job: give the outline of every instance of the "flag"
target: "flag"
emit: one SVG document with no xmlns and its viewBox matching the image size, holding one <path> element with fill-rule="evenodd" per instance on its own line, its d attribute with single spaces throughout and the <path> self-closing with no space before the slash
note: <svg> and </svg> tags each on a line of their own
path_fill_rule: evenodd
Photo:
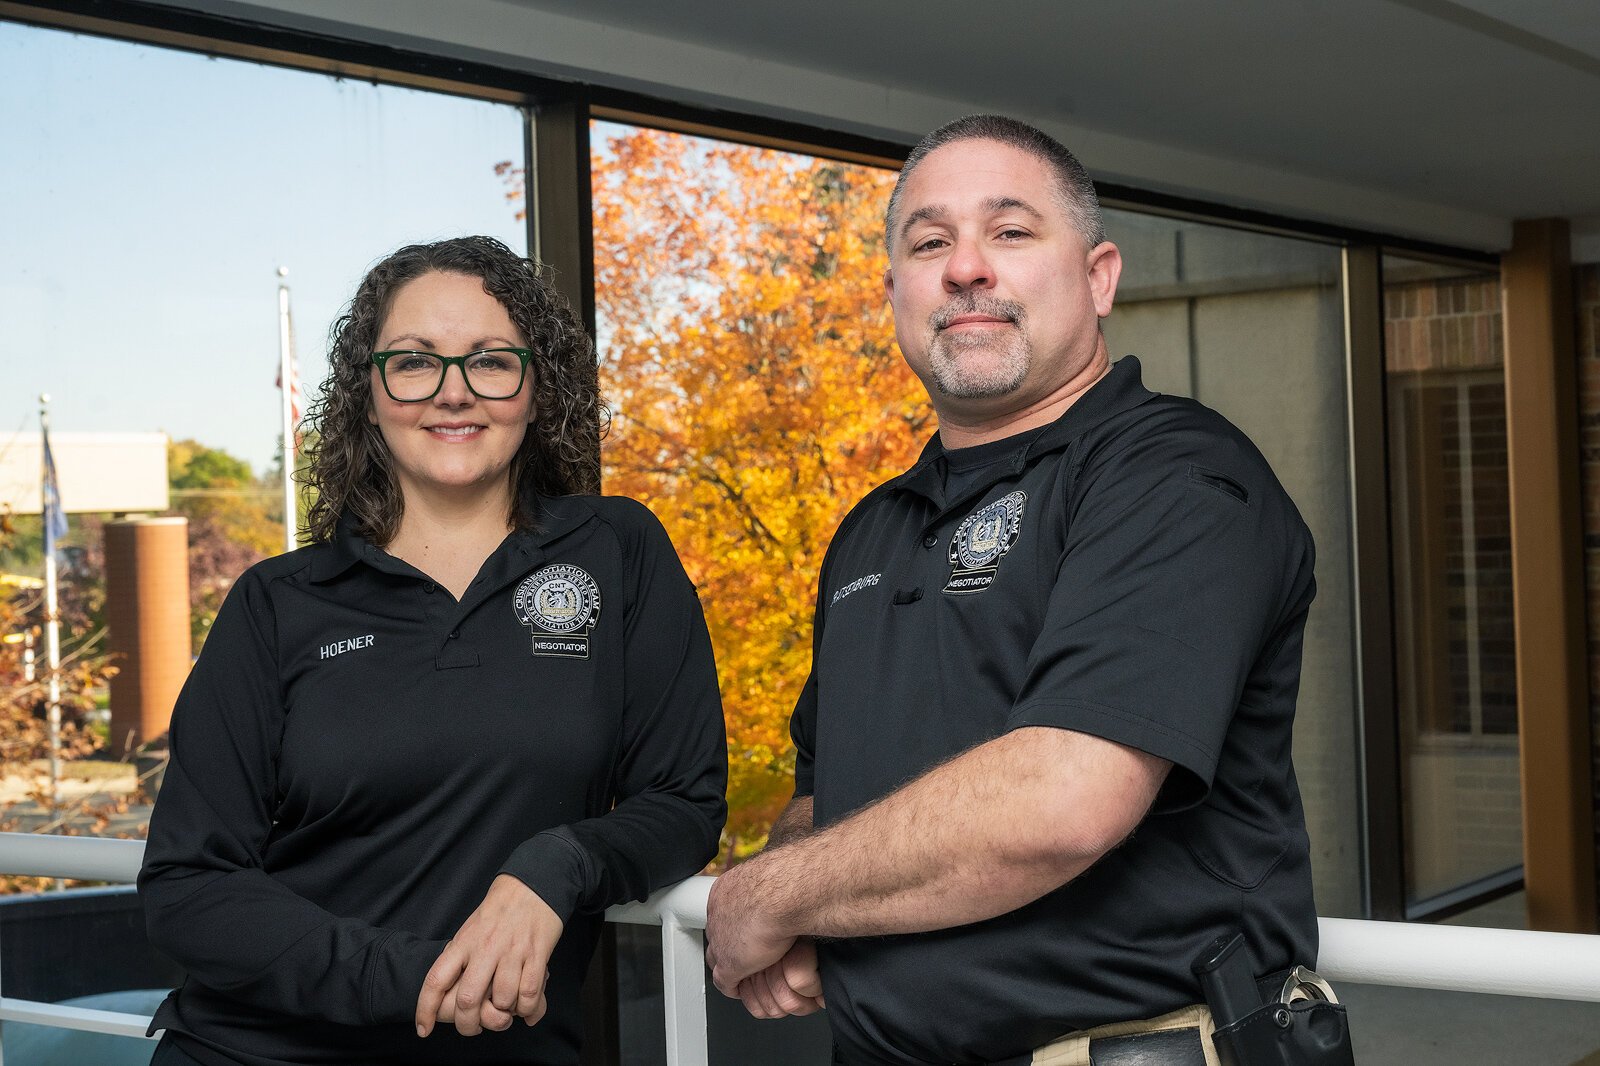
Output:
<svg viewBox="0 0 1600 1066">
<path fill-rule="evenodd" d="M 288 319 L 288 312 L 285 308 L 284 343 L 287 347 L 290 382 L 288 386 L 289 394 L 290 422 L 292 427 L 298 427 L 302 414 L 301 395 L 298 366 L 293 344 L 292 321 Z M 283 361 L 281 358 L 275 384 L 280 390 L 284 388 Z"/>
<path fill-rule="evenodd" d="M 59 541 L 68 533 L 68 523 L 61 502 L 56 470 L 46 428 L 42 433 L 43 453 L 43 504 L 42 515 L 44 531 L 44 550 L 47 557 L 54 557 Z"/>
<path fill-rule="evenodd" d="M 289 287 L 280 281 L 278 288 L 280 357 L 277 385 L 281 393 L 281 407 L 283 423 L 281 430 L 285 549 L 292 552 L 297 546 L 298 511 L 294 480 L 296 465 L 295 457 L 301 443 L 298 428 L 301 417 L 301 402 L 298 367 L 294 349 Z M 287 277 L 287 267 L 279 267 L 279 279 Z"/>
</svg>

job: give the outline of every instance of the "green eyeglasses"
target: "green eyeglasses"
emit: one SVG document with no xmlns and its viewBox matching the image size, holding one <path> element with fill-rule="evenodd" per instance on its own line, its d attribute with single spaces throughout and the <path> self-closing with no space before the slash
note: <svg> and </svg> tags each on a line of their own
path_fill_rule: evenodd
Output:
<svg viewBox="0 0 1600 1066">
<path fill-rule="evenodd" d="M 448 357 L 429 352 L 398 350 L 374 352 L 371 357 L 372 364 L 378 367 L 385 390 L 391 399 L 404 404 L 431 400 L 442 387 L 447 370 L 452 365 L 459 367 L 469 390 L 480 399 L 498 400 L 511 398 L 519 392 L 533 351 L 521 348 L 494 348 L 476 351 L 460 356 Z"/>
</svg>

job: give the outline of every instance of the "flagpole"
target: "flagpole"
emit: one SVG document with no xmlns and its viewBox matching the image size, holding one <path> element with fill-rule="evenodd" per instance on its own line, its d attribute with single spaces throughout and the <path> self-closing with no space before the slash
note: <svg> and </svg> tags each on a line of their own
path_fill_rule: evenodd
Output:
<svg viewBox="0 0 1600 1066">
<path fill-rule="evenodd" d="M 56 556 L 54 538 L 47 531 L 45 537 L 47 548 L 45 552 L 45 610 L 48 681 L 48 701 L 49 767 L 52 813 L 60 806 L 60 762 L 59 755 L 60 717 L 60 654 Z M 41 514 L 44 526 L 48 526 L 52 519 L 52 512 L 61 510 L 59 500 L 52 501 L 50 479 L 42 477 L 42 495 Z M 47 450 L 49 423 L 48 412 L 49 394 L 40 394 L 41 447 Z"/>
<path fill-rule="evenodd" d="M 295 464 L 296 446 L 293 419 L 293 392 L 295 385 L 288 285 L 281 280 L 278 289 L 279 315 L 281 406 L 283 443 L 282 448 L 282 466 L 284 513 L 285 552 L 297 549 L 297 503 L 293 477 Z M 279 279 L 287 279 L 288 267 L 280 266 L 277 271 Z"/>
</svg>

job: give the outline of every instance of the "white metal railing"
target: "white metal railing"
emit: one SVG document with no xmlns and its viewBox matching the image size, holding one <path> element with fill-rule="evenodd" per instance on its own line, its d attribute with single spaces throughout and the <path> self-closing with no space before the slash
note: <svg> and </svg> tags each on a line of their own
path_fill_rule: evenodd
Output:
<svg viewBox="0 0 1600 1066">
<path fill-rule="evenodd" d="M 1400 986 L 1600 1003 L 1600 936 L 1322 918 L 1318 971 L 1331 981 Z M 667 1066 L 708 1066 L 703 945 L 707 898 L 713 878 L 701 875 L 655 894 L 648 901 L 609 908 L 607 918 L 613 922 L 662 925 Z M 0 873 L 130 883 L 136 878 L 145 845 L 140 841 L 0 833 Z M 150 1020 L 146 1016 L 0 998 L 0 1019 L 127 1036 L 142 1036 Z"/>
<path fill-rule="evenodd" d="M 704 1066 L 708 1063 L 703 934 L 711 877 L 695 877 L 653 895 L 648 901 L 609 908 L 606 918 L 617 923 L 661 925 L 667 1066 Z M 143 857 L 144 841 L 15 833 L 0 833 L 0 873 L 120 883 L 135 882 Z M 150 1016 L 0 997 L 0 1024 L 10 1021 L 131 1037 L 144 1037 Z"/>
</svg>

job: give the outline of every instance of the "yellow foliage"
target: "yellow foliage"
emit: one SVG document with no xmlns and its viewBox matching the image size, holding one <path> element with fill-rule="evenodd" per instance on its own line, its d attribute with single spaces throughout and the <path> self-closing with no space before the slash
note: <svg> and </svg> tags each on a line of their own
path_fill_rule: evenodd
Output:
<svg viewBox="0 0 1600 1066">
<path fill-rule="evenodd" d="M 894 177 L 892 172 L 643 129 L 628 129 L 608 138 L 593 162 L 595 268 L 602 384 L 615 416 L 603 453 L 606 491 L 641 498 L 661 517 L 701 594 L 716 651 L 729 733 L 730 764 L 728 853 L 737 858 L 759 845 L 790 792 L 793 754 L 786 723 L 809 669 L 815 582 L 827 543 L 848 508 L 872 487 L 910 465 L 933 423 L 923 392 L 898 355 L 883 290 L 882 215 Z"/>
</svg>

